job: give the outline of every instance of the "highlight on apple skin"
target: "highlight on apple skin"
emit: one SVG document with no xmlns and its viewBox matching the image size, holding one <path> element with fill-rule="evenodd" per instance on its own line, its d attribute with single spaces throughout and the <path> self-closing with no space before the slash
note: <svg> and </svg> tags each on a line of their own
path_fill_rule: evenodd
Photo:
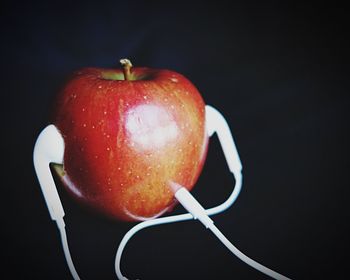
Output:
<svg viewBox="0 0 350 280">
<path fill-rule="evenodd" d="M 130 60 L 121 60 L 124 69 L 85 68 L 74 73 L 59 93 L 54 104 L 53 121 L 63 136 L 65 144 L 64 161 L 63 166 L 55 165 L 55 169 L 67 190 L 77 200 L 117 220 L 136 221 L 154 218 L 172 209 L 176 203 L 174 195 L 168 185 L 174 182 L 191 190 L 199 177 L 206 157 L 208 138 L 205 127 L 205 103 L 195 86 L 181 74 L 168 70 L 161 70 L 148 68 L 132 67 Z"/>
</svg>

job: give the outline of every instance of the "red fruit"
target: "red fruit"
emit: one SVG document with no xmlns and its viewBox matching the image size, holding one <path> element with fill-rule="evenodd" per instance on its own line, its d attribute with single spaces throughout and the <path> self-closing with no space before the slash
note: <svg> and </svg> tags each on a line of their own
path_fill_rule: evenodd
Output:
<svg viewBox="0 0 350 280">
<path fill-rule="evenodd" d="M 196 182 L 205 161 L 208 139 L 205 127 L 205 105 L 198 91 L 188 79 L 174 71 L 145 68 L 132 68 L 127 62 L 123 70 L 115 69 L 85 68 L 75 73 L 59 94 L 55 106 L 53 122 L 64 136 L 65 148 L 63 170 L 60 177 L 71 194 L 79 201 L 89 205 L 110 216 L 124 220 L 143 220 L 159 216 L 173 207 L 175 202 L 173 193 L 169 187 L 169 183 L 176 182 L 190 190 Z"/>
</svg>

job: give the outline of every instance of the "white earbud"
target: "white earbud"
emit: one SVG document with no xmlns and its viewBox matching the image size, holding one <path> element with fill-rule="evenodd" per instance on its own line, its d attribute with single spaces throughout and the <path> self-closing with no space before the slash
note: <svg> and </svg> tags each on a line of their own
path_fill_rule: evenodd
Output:
<svg viewBox="0 0 350 280">
<path fill-rule="evenodd" d="M 52 219 L 57 221 L 63 219 L 65 214 L 51 173 L 49 163 L 57 163 L 62 164 L 63 160 L 64 150 L 64 141 L 60 133 L 54 125 L 49 125 L 39 135 L 35 144 L 33 156 L 35 170 Z"/>
<path fill-rule="evenodd" d="M 234 141 L 229 127 L 225 119 L 220 112 L 211 106 L 206 105 L 206 119 L 207 131 L 210 137 L 216 132 L 220 142 L 228 165 L 231 172 L 235 174 L 241 172 L 242 168 L 242 164 Z"/>
<path fill-rule="evenodd" d="M 80 279 L 73 264 L 69 249 L 65 227 L 64 219 L 63 218 L 65 214 L 50 168 L 50 163 L 56 163 L 61 164 L 63 163 L 64 149 L 64 140 L 57 128 L 51 124 L 46 127 L 39 135 L 35 144 L 33 156 L 34 165 L 41 189 L 51 216 L 52 220 L 56 221 L 61 236 L 61 240 L 65 256 L 70 272 L 75 280 L 79 280 Z"/>
</svg>

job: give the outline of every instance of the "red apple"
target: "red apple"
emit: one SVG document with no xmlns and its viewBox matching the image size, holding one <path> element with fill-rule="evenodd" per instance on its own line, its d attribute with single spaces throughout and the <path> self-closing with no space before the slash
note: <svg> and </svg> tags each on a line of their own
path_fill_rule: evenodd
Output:
<svg viewBox="0 0 350 280">
<path fill-rule="evenodd" d="M 193 84 L 181 74 L 171 71 L 146 68 L 131 68 L 131 63 L 127 60 L 122 60 L 125 69 L 86 68 L 76 72 L 59 93 L 54 107 L 53 122 L 62 134 L 65 144 L 63 168 L 59 174 L 67 190 L 78 200 L 114 218 L 132 221 L 149 219 L 158 216 L 171 209 L 176 202 L 169 186 L 173 181 L 191 190 L 196 182 L 205 161 L 208 139 L 205 127 L 205 105 L 201 96 Z"/>
</svg>

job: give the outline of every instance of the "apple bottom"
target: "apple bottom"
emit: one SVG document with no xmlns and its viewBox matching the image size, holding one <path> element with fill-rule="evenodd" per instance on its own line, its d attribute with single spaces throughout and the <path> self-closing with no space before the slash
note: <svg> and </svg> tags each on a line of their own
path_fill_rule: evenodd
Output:
<svg viewBox="0 0 350 280">
<path fill-rule="evenodd" d="M 70 179 L 64 170 L 63 165 L 59 164 L 52 164 L 52 169 L 55 176 L 57 176 L 65 188 L 78 203 L 84 205 L 89 209 L 93 209 L 104 215 L 113 219 L 125 221 L 143 221 L 153 219 L 173 210 L 173 209 L 178 203 L 174 195 L 173 184 L 180 184 L 172 181 L 161 184 L 142 183 L 129 187 L 115 190 L 111 190 L 108 194 L 96 196 L 87 196 L 82 194 Z M 185 187 L 189 190 L 193 189 L 193 185 Z"/>
</svg>

